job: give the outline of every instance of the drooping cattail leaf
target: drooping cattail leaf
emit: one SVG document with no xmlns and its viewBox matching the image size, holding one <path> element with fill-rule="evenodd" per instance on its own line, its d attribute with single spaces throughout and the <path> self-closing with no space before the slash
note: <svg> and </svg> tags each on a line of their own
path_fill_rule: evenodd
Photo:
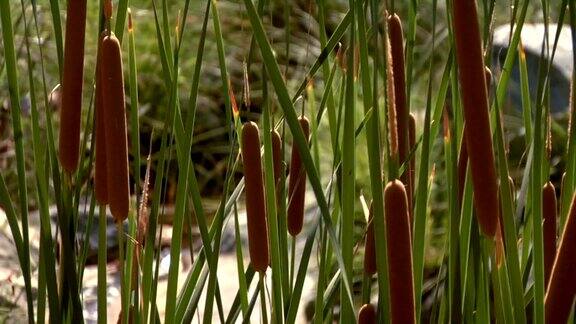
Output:
<svg viewBox="0 0 576 324">
<path fill-rule="evenodd" d="M 483 233 L 490 237 L 494 237 L 498 221 L 499 206 L 497 193 L 498 189 L 496 178 L 495 166 L 490 127 L 488 100 L 480 34 L 476 4 L 475 0 L 460 0 L 453 2 L 453 24 L 462 101 L 466 126 L 466 144 L 468 148 L 474 193 L 475 206 L 479 223 Z"/>
<path fill-rule="evenodd" d="M 64 61 L 62 80 L 62 103 L 60 117 L 59 152 L 59 156 L 60 162 L 64 170 L 70 173 L 74 172 L 78 166 L 80 137 L 82 99 L 83 79 L 84 51 L 85 30 L 86 22 L 86 0 L 69 0 L 67 7 L 67 16 L 65 38 Z"/>
<path fill-rule="evenodd" d="M 407 197 L 404 185 L 399 180 L 395 180 L 388 183 L 385 189 L 385 213 L 387 237 L 388 269 L 389 268 L 391 317 L 391 323 L 395 324 L 406 323 L 415 323 L 415 308 L 412 260 L 412 245 L 409 220 Z"/>
<path fill-rule="evenodd" d="M 102 86 L 102 100 L 104 107 L 105 132 L 108 199 L 111 212 L 117 222 L 125 220 L 128 216 L 130 195 L 128 167 L 128 151 L 126 117 L 122 60 L 120 44 L 114 33 L 110 33 L 103 38 L 101 53 L 102 57 L 100 69 Z"/>
<path fill-rule="evenodd" d="M 293 236 L 297 235 L 301 232 L 303 224 L 304 208 L 306 185 L 306 174 L 302 164 L 300 152 L 296 146 L 293 146 L 292 151 L 289 175 L 290 173 L 288 192 L 288 198 L 289 200 L 287 212 L 287 225 L 289 233 Z M 310 125 L 309 121 L 305 116 L 301 116 L 299 120 L 301 127 L 306 138 L 308 139 L 310 131 Z"/>
<path fill-rule="evenodd" d="M 242 156 L 244 168 L 244 172 L 246 199 L 246 208 L 248 223 L 248 231 L 249 251 L 251 263 L 254 269 L 259 272 L 265 272 L 269 264 L 268 235 L 264 194 L 263 173 L 260 152 L 260 143 L 258 126 L 253 122 L 248 122 L 243 125 L 242 132 Z"/>
</svg>

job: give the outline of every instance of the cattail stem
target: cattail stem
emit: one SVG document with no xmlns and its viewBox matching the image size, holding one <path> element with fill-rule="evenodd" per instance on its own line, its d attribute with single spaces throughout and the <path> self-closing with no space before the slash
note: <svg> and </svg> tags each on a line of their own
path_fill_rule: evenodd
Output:
<svg viewBox="0 0 576 324">
<path fill-rule="evenodd" d="M 297 147 L 294 144 L 292 151 L 288 192 L 288 198 L 289 200 L 287 212 L 287 225 L 289 233 L 293 236 L 297 236 L 301 232 L 303 225 L 304 209 L 306 185 L 306 174 L 301 161 L 301 155 Z M 308 119 L 304 115 L 298 119 L 304 135 L 308 140 L 310 130 L 310 124 Z"/>
<path fill-rule="evenodd" d="M 544 256 L 545 285 L 548 285 L 556 251 L 556 232 L 557 210 L 557 202 L 555 188 L 551 182 L 547 182 L 542 189 L 542 195 L 543 203 L 542 207 L 543 217 Z"/>
<path fill-rule="evenodd" d="M 83 76 L 85 31 L 86 21 L 86 0 L 76 0 L 72 1 L 68 1 L 65 39 L 64 60 L 62 83 L 62 101 L 60 117 L 59 150 L 59 157 L 62 167 L 66 172 L 71 173 L 77 169 L 79 160 L 79 152 L 82 102 Z"/>
<path fill-rule="evenodd" d="M 571 312 L 572 306 L 576 292 L 576 278 L 574 275 L 576 272 L 576 247 L 573 242 L 576 242 L 576 195 L 573 195 L 572 201 L 560 243 L 559 244 L 545 298 L 545 311 L 546 323 L 566 323 Z"/>
<path fill-rule="evenodd" d="M 484 234 L 490 237 L 494 237 L 498 221 L 498 188 L 496 178 L 495 166 L 490 127 L 487 93 L 481 42 L 476 5 L 475 0 L 459 0 L 453 2 L 453 22 L 456 50 L 456 55 L 458 64 L 464 114 L 464 118 L 466 122 L 466 144 L 468 148 L 474 193 L 475 206 L 480 226 Z"/>
<path fill-rule="evenodd" d="M 263 174 L 261 161 L 259 131 L 258 126 L 253 122 L 246 122 L 242 129 L 242 156 L 244 168 L 244 173 L 246 197 L 246 208 L 248 223 L 248 230 L 249 252 L 252 266 L 257 271 L 262 273 L 266 271 L 269 263 L 268 235 L 264 194 Z"/>
<path fill-rule="evenodd" d="M 413 273 L 412 262 L 412 246 L 409 219 L 407 197 L 404 185 L 399 180 L 395 180 L 388 183 L 385 189 L 385 213 L 387 236 L 387 245 L 389 273 L 390 289 L 391 323 L 395 324 L 406 323 L 415 323 L 415 309 Z"/>
<path fill-rule="evenodd" d="M 120 43 L 113 33 L 104 37 L 102 44 L 102 63 L 100 68 L 102 87 L 102 100 L 104 107 L 106 150 L 106 157 L 108 198 L 111 212 L 117 222 L 124 220 L 128 217 L 130 193 L 129 184 L 128 161 L 127 131 L 124 92 L 123 70 Z"/>
</svg>

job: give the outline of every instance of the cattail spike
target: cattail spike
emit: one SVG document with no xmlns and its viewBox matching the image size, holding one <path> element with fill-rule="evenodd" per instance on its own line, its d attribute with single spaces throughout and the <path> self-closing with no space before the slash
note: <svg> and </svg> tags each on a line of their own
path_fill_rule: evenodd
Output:
<svg viewBox="0 0 576 324">
<path fill-rule="evenodd" d="M 483 233 L 491 238 L 495 236 L 498 221 L 499 205 L 497 192 L 498 192 L 490 126 L 486 81 L 476 4 L 475 0 L 461 0 L 453 2 L 453 21 L 459 77 L 461 87 L 464 116 L 466 123 L 466 141 L 468 148 L 474 193 L 475 206 L 479 223 Z"/>
<path fill-rule="evenodd" d="M 100 72 L 102 64 L 102 42 L 105 36 L 103 33 L 99 39 L 96 67 L 95 96 L 94 100 L 96 124 L 95 135 L 96 146 L 95 161 L 95 173 L 94 177 L 95 197 L 99 204 L 104 205 L 108 203 L 107 173 L 106 152 L 105 115 L 102 94 L 102 80 Z"/>
<path fill-rule="evenodd" d="M 376 322 L 376 311 L 375 307 L 371 304 L 364 304 L 361 308 L 358 314 L 358 324 L 375 324 Z"/>
<path fill-rule="evenodd" d="M 258 126 L 252 122 L 248 122 L 243 125 L 242 132 L 242 156 L 244 168 L 244 173 L 246 197 L 246 208 L 248 223 L 248 232 L 249 250 L 251 263 L 254 269 L 259 272 L 265 272 L 268 266 L 269 262 L 268 235 L 266 213 L 266 208 L 264 198 L 264 192 L 263 175 L 260 152 L 260 143 Z"/>
<path fill-rule="evenodd" d="M 576 278 L 574 275 L 576 272 L 576 247 L 574 243 L 576 240 L 576 195 L 573 195 L 571 205 L 563 232 L 561 240 L 559 244 L 545 298 L 545 323 L 566 323 L 570 314 L 576 292 Z"/>
<path fill-rule="evenodd" d="M 306 173 L 301 160 L 301 155 L 296 145 L 293 145 L 290 167 L 290 173 L 288 194 L 287 225 L 289 233 L 293 236 L 297 235 L 301 232 L 303 224 L 304 208 L 306 185 Z M 304 116 L 299 118 L 300 125 L 306 139 L 309 139 L 310 129 L 310 124 L 308 119 Z"/>
<path fill-rule="evenodd" d="M 62 103 L 60 117 L 59 152 L 59 157 L 62 167 L 66 172 L 71 173 L 77 169 L 79 160 L 79 152 L 81 119 L 83 80 L 84 50 L 86 18 L 86 0 L 77 0 L 73 1 L 68 1 L 65 40 L 63 73 L 62 78 Z"/>
<path fill-rule="evenodd" d="M 108 197 L 111 212 L 117 222 L 125 220 L 128 216 L 130 201 L 129 176 L 128 169 L 128 156 L 127 133 L 124 89 L 123 70 L 120 43 L 113 33 L 104 37 L 102 44 L 102 64 L 100 68 L 102 87 L 102 100 L 104 107 L 107 169 Z"/>
<path fill-rule="evenodd" d="M 543 226 L 544 250 L 544 259 L 545 281 L 546 285 L 548 284 L 556 252 L 556 233 L 557 211 L 557 202 L 555 188 L 551 182 L 547 182 L 542 190 Z"/>
<path fill-rule="evenodd" d="M 388 135 L 390 156 L 392 160 L 398 162 L 398 135 L 395 100 L 395 93 L 394 76 L 391 50 L 389 41 L 387 37 L 385 37 L 385 49 L 387 58 L 386 79 L 386 84 L 387 88 L 386 92 L 387 96 L 388 124 Z"/>
<path fill-rule="evenodd" d="M 388 17 L 388 32 L 391 52 L 394 88 L 394 97 L 396 112 L 396 121 L 398 141 L 398 148 L 399 162 L 404 164 L 409 152 L 409 113 L 407 105 L 404 54 L 404 44 L 402 24 L 398 15 L 394 13 Z M 403 183 L 409 183 L 408 175 L 406 171 L 401 178 Z"/>
<path fill-rule="evenodd" d="M 273 158 L 274 178 L 276 186 L 279 182 L 281 177 L 281 172 L 283 160 L 282 147 L 282 140 L 280 134 L 274 129 L 271 133 Z"/>
<path fill-rule="evenodd" d="M 112 15 L 113 8 L 112 4 L 112 0 L 104 0 L 104 12 L 105 18 L 108 22 L 111 19 Z"/>
<path fill-rule="evenodd" d="M 390 289 L 391 323 L 396 324 L 406 324 L 415 323 L 415 307 L 413 274 L 412 261 L 412 248 L 407 199 L 406 191 L 403 184 L 399 180 L 395 180 L 388 183 L 385 189 L 384 195 L 385 203 L 385 215 L 387 235 L 387 246 Z"/>
</svg>

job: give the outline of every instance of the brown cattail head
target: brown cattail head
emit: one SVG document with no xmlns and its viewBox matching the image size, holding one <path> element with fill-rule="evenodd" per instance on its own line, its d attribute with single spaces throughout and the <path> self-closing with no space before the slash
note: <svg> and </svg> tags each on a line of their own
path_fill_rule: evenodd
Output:
<svg viewBox="0 0 576 324">
<path fill-rule="evenodd" d="M 79 153 L 83 79 L 84 49 L 86 18 L 86 0 L 77 0 L 75 1 L 68 1 L 65 39 L 64 60 L 62 80 L 62 104 L 60 116 L 59 151 L 59 157 L 62 167 L 66 172 L 71 173 L 75 171 L 78 165 Z"/>
<path fill-rule="evenodd" d="M 543 226 L 544 256 L 545 283 L 548 284 L 553 265 L 554 259 L 556 252 L 556 232 L 557 210 L 557 202 L 555 188 L 551 182 L 546 182 L 542 190 Z"/>
<path fill-rule="evenodd" d="M 273 156 L 274 179 L 276 186 L 279 182 L 281 177 L 281 172 L 283 160 L 282 147 L 282 140 L 280 134 L 274 129 L 271 133 L 272 150 Z"/>
<path fill-rule="evenodd" d="M 570 314 L 576 291 L 576 278 L 574 275 L 576 272 L 576 247 L 573 242 L 576 242 L 576 194 L 572 199 L 571 205 L 563 232 L 561 240 L 559 244 L 545 298 L 545 323 L 566 323 Z"/>
<path fill-rule="evenodd" d="M 370 276 L 374 275 L 377 271 L 376 254 L 374 231 L 373 207 L 371 203 L 370 209 L 366 232 L 365 246 L 364 255 L 364 271 L 366 275 Z"/>
<path fill-rule="evenodd" d="M 468 148 L 474 193 L 475 206 L 480 226 L 484 234 L 490 237 L 494 237 L 497 228 L 499 207 L 497 192 L 498 192 L 490 127 L 485 73 L 476 4 L 475 0 L 460 0 L 453 2 L 453 21 L 459 77 L 461 89 L 464 114 L 464 118 L 466 122 L 466 141 Z"/>
<path fill-rule="evenodd" d="M 409 152 L 409 113 L 407 105 L 406 94 L 404 54 L 404 43 L 402 25 L 400 18 L 395 14 L 388 16 L 388 32 L 391 50 L 394 88 L 394 96 L 396 112 L 396 118 L 398 141 L 398 146 L 399 162 L 404 163 Z M 403 183 L 409 183 L 408 174 L 405 172 L 401 178 Z"/>
<path fill-rule="evenodd" d="M 287 225 L 289 233 L 293 236 L 297 235 L 301 232 L 303 224 L 304 208 L 306 184 L 306 173 L 301 160 L 301 155 L 297 146 L 293 145 L 289 172 L 290 176 L 289 181 L 288 194 Z M 306 139 L 308 139 L 310 131 L 310 125 L 309 121 L 304 115 L 299 118 L 300 125 Z"/>
<path fill-rule="evenodd" d="M 388 38 L 385 36 L 385 43 L 384 47 L 386 52 L 387 61 L 386 76 L 387 112 L 388 112 L 388 142 L 390 153 L 391 160 L 398 162 L 398 133 L 396 113 L 395 94 L 394 76 L 393 67 L 393 61 L 390 44 Z"/>
<path fill-rule="evenodd" d="M 249 250 L 251 262 L 254 269 L 259 272 L 265 272 L 269 263 L 268 234 L 264 193 L 263 175 L 260 152 L 260 143 L 258 126 L 253 122 L 248 122 L 243 125 L 242 132 L 242 156 L 244 168 L 244 172 L 246 199 L 246 208 L 248 224 L 248 230 Z"/>
<path fill-rule="evenodd" d="M 468 152 L 466 142 L 466 127 L 464 124 L 463 131 L 463 139 L 461 143 L 459 154 L 458 163 L 458 185 L 459 189 L 458 196 L 458 201 L 461 205 L 463 196 L 466 175 L 467 171 L 468 163 Z M 487 90 L 488 94 L 490 91 L 490 86 L 492 77 L 492 73 L 488 67 L 485 67 L 485 74 Z"/>
<path fill-rule="evenodd" d="M 371 304 L 364 304 L 360 309 L 359 313 L 358 314 L 358 324 L 375 324 L 376 322 L 376 311 L 375 307 Z"/>
<path fill-rule="evenodd" d="M 95 108 L 95 139 L 96 143 L 94 184 L 95 196 L 96 199 L 99 204 L 104 205 L 108 203 L 107 172 L 106 144 L 104 110 L 104 106 L 102 100 L 102 85 L 100 71 L 102 64 L 102 42 L 105 36 L 103 33 L 99 39 L 96 67 L 94 104 Z"/>
<path fill-rule="evenodd" d="M 388 183 L 385 189 L 384 195 L 385 203 L 385 213 L 387 236 L 387 246 L 390 288 L 391 320 L 392 323 L 415 323 L 415 309 L 412 258 L 411 238 L 407 198 L 406 192 L 403 184 L 399 180 L 395 180 Z"/>
<path fill-rule="evenodd" d="M 104 37 L 101 46 L 101 64 L 100 69 L 102 88 L 101 96 L 104 109 L 106 148 L 106 156 L 108 199 L 111 212 L 117 222 L 125 220 L 128 216 L 130 195 L 128 165 L 128 152 L 126 118 L 124 90 L 123 71 L 120 43 L 113 33 Z"/>
</svg>

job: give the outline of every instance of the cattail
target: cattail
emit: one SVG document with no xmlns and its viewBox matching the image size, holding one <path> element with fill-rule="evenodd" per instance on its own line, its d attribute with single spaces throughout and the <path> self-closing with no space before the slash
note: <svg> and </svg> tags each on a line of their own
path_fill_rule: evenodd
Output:
<svg viewBox="0 0 576 324">
<path fill-rule="evenodd" d="M 94 179 L 95 197 L 99 204 L 104 205 L 108 203 L 107 173 L 106 160 L 106 142 L 105 131 L 104 108 L 102 100 L 102 85 L 100 71 L 102 63 L 102 57 L 101 53 L 102 41 L 105 36 L 103 33 L 99 39 L 96 65 L 95 88 L 94 102 L 96 123 L 95 130 L 96 151 L 95 158 L 95 174 Z"/>
<path fill-rule="evenodd" d="M 398 134 L 396 114 L 395 97 L 394 72 L 393 71 L 393 60 L 391 52 L 390 44 L 387 38 L 385 36 L 385 43 L 384 47 L 386 52 L 387 61 L 386 76 L 386 86 L 388 119 L 388 137 L 390 154 L 391 160 L 398 162 Z"/>
<path fill-rule="evenodd" d="M 276 186 L 279 182 L 281 177 L 281 172 L 283 159 L 282 154 L 282 140 L 280 134 L 275 130 L 271 131 L 271 137 L 273 158 L 274 178 Z"/>
<path fill-rule="evenodd" d="M 495 166 L 490 127 L 486 83 L 476 5 L 474 0 L 453 1 L 453 20 L 457 59 L 459 70 L 459 77 L 462 94 L 462 100 L 466 125 L 466 141 L 468 149 L 474 192 L 475 206 L 480 226 L 484 234 L 490 237 L 495 236 L 498 220 L 498 188 L 496 178 Z"/>
<path fill-rule="evenodd" d="M 367 276 L 372 276 L 377 272 L 376 253 L 374 232 L 373 205 L 370 206 L 369 217 L 366 232 L 365 246 L 364 255 L 364 271 Z"/>
<path fill-rule="evenodd" d="M 388 183 L 385 189 L 384 195 L 385 203 L 385 213 L 387 236 L 387 244 L 390 290 L 391 316 L 391 323 L 396 324 L 415 323 L 414 294 L 411 237 L 406 192 L 403 184 L 399 180 L 395 180 Z"/>
<path fill-rule="evenodd" d="M 542 204 L 543 221 L 544 257 L 545 283 L 548 284 L 556 252 L 556 228 L 557 206 L 557 202 L 555 188 L 551 182 L 547 182 L 542 189 Z"/>
<path fill-rule="evenodd" d="M 461 143 L 459 154 L 458 163 L 458 185 L 459 189 L 458 196 L 458 201 L 461 206 L 463 195 L 466 175 L 467 171 L 468 163 L 468 152 L 466 142 L 466 127 L 464 124 L 463 133 L 463 139 Z M 487 92 L 490 93 L 490 86 L 492 77 L 492 73 L 488 67 L 485 67 L 485 76 L 486 80 Z"/>
<path fill-rule="evenodd" d="M 394 89 L 394 97 L 396 112 L 396 122 L 398 141 L 398 155 L 400 163 L 404 163 L 409 153 L 409 113 L 407 105 L 406 94 L 404 54 L 403 44 L 404 40 L 401 19 L 395 14 L 388 16 L 388 31 L 391 51 Z M 401 177 L 402 182 L 409 185 L 410 181 L 409 176 L 409 172 L 405 172 Z"/>
<path fill-rule="evenodd" d="M 375 307 L 371 304 L 364 304 L 360 309 L 359 313 L 358 314 L 358 324 L 375 324 L 376 322 L 376 311 Z"/>
<path fill-rule="evenodd" d="M 566 323 L 570 314 L 576 291 L 576 278 L 574 275 L 576 272 L 576 247 L 573 242 L 576 242 L 576 194 L 572 199 L 571 205 L 563 232 L 561 240 L 559 244 L 545 298 L 545 323 Z"/>
<path fill-rule="evenodd" d="M 248 230 L 249 250 L 251 262 L 254 269 L 259 272 L 265 272 L 269 262 L 268 235 L 264 195 L 263 174 L 261 162 L 259 132 L 258 126 L 253 122 L 248 122 L 243 125 L 242 132 L 242 156 L 244 168 L 245 187 L 246 195 L 246 208 L 248 223 Z"/>
<path fill-rule="evenodd" d="M 67 15 L 65 39 L 64 59 L 62 81 L 62 104 L 60 116 L 59 153 L 60 162 L 64 170 L 69 173 L 74 172 L 78 166 L 81 117 L 84 54 L 85 27 L 86 25 L 86 0 L 69 0 L 67 7 Z"/>
<path fill-rule="evenodd" d="M 304 208 L 306 184 L 306 174 L 301 161 L 301 155 L 297 146 L 293 144 L 290 166 L 290 173 L 288 192 L 288 198 L 289 200 L 287 212 L 287 225 L 289 233 L 293 236 L 297 235 L 301 232 L 303 224 Z M 304 116 L 299 118 L 300 125 L 306 139 L 308 139 L 310 130 L 309 120 Z"/>
<path fill-rule="evenodd" d="M 124 91 L 123 70 L 120 43 L 114 34 L 108 34 L 103 38 L 101 46 L 101 64 L 100 69 L 102 88 L 101 96 L 104 107 L 104 123 L 106 143 L 106 156 L 108 199 L 111 212 L 118 223 L 128 217 L 130 193 L 129 184 L 128 161 L 127 133 Z"/>
</svg>

